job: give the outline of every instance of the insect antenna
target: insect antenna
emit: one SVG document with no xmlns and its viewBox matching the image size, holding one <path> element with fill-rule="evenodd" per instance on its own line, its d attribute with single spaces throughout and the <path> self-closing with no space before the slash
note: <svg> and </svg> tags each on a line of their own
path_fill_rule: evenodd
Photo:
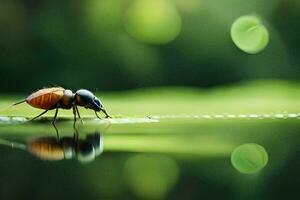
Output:
<svg viewBox="0 0 300 200">
<path fill-rule="evenodd" d="M 23 100 L 22 100 L 13 104 L 6 107 L 2 109 L 0 109 L 0 112 L 4 111 L 16 105 L 26 102 L 26 99 L 25 99 Z"/>
<path fill-rule="evenodd" d="M 24 99 L 11 105 L 12 106 L 13 106 L 26 102 L 26 99 Z"/>
</svg>

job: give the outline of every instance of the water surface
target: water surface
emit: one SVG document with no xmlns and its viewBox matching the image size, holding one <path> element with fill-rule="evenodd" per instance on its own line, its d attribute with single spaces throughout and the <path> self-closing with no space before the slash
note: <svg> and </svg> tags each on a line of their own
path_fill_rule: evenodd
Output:
<svg viewBox="0 0 300 200">
<path fill-rule="evenodd" d="M 249 115 L 245 117 L 228 117 L 214 116 L 214 120 L 201 116 L 189 116 L 163 117 L 153 116 L 138 118 L 119 118 L 108 120 L 85 119 L 83 123 L 78 122 L 75 130 L 72 125 L 72 121 L 62 119 L 57 122 L 58 138 L 55 129 L 50 122 L 51 118 L 45 118 L 32 123 L 24 123 L 23 118 L 3 118 L 0 127 L 1 145 L 0 149 L 1 161 L 0 170 L 2 182 L 0 195 L 0 199 L 54 199 L 162 199 L 269 199 L 282 199 L 287 195 L 298 194 L 300 164 L 299 159 L 299 138 L 300 122 L 296 116 L 267 118 L 259 117 L 254 118 Z M 231 152 L 238 146 L 245 143 L 257 143 L 265 148 L 269 156 L 269 160 L 265 168 L 254 174 L 242 174 L 233 167 L 230 161 Z M 44 152 L 35 152 L 32 146 L 35 141 L 35 148 Z"/>
</svg>

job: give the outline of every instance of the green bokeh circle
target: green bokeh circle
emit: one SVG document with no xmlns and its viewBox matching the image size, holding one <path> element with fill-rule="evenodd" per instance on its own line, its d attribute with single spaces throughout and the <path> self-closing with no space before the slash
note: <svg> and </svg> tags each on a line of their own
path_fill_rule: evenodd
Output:
<svg viewBox="0 0 300 200">
<path fill-rule="evenodd" d="M 257 144 L 251 143 L 247 143 L 249 144 L 244 144 L 239 146 L 232 152 L 231 157 L 231 162 L 235 169 L 242 173 L 250 174 L 258 172 L 260 170 L 265 167 L 268 161 L 268 155 L 265 149 L 261 146 Z"/>
<path fill-rule="evenodd" d="M 251 15 L 247 15 L 249 16 L 242 16 L 235 20 L 231 27 L 231 37 L 235 45 L 242 50 L 247 53 L 252 54 L 258 53 L 265 49 L 268 44 L 269 40 L 269 35 L 268 31 L 264 25 L 263 25 L 261 20 L 257 16 Z"/>
<path fill-rule="evenodd" d="M 128 9 L 126 13 L 125 27 L 127 31 L 132 37 L 141 42 L 152 44 L 164 44 L 168 43 L 172 41 L 179 35 L 181 28 L 181 18 L 177 10 L 171 2 L 167 0 L 136 0 Z"/>
</svg>

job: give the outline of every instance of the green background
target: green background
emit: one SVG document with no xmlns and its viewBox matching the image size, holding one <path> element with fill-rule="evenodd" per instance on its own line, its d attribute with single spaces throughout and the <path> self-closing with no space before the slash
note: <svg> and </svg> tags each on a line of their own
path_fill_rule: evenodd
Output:
<svg viewBox="0 0 300 200">
<path fill-rule="evenodd" d="M 299 148 L 299 121 L 300 105 L 299 101 L 300 47 L 300 0 L 294 0 L 122 0 L 88 0 L 84 1 L 44 0 L 38 1 L 0 0 L 0 199 L 141 199 L 150 200 L 175 199 L 285 199 L 299 196 L 300 175 Z M 19 124 L 21 120 L 33 117 L 42 111 L 25 104 L 9 107 L 12 103 L 22 99 L 32 92 L 51 85 L 58 85 L 75 91 L 80 88 L 90 89 L 102 100 L 106 109 L 114 118 L 110 120 L 96 120 L 93 111 L 79 108 L 85 125 L 77 124 L 81 140 L 89 133 L 99 132 L 104 136 L 104 153 L 91 163 L 83 164 L 74 159 L 55 162 L 41 161 L 26 151 L 11 147 L 7 141 L 23 144 L 35 137 L 55 137 L 55 131 L 50 123 L 54 112 L 50 112 L 41 120 L 31 123 Z M 231 40 L 230 29 L 233 22 L 240 16 L 257 14 L 269 32 L 270 38 L 268 46 L 260 53 L 252 55 L 240 51 Z M 267 165 L 258 173 L 247 175 L 240 173 L 231 165 L 230 158 L 232 150 L 245 143 L 257 143 L 265 148 L 269 156 Z M 59 110 L 57 127 L 61 136 L 73 137 L 72 110 Z"/>
<path fill-rule="evenodd" d="M 87 88 L 93 91 L 112 90 L 120 90 L 150 86 L 167 86 L 178 85 L 202 87 L 214 86 L 254 79 L 277 78 L 298 80 L 300 59 L 299 34 L 300 34 L 299 21 L 300 16 L 299 12 L 300 4 L 298 0 L 254 0 L 248 1 L 234 0 L 170 0 L 166 2 L 174 8 L 178 15 L 167 12 L 162 7 L 162 25 L 155 21 L 149 23 L 153 29 L 147 29 L 147 20 L 134 22 L 132 30 L 128 24 L 129 9 L 134 5 L 135 0 L 112 0 L 62 1 L 43 1 L 0 0 L 0 92 L 22 92 L 27 94 L 34 90 L 54 84 L 75 90 L 79 88 Z M 230 35 L 230 27 L 234 20 L 243 15 L 256 14 L 260 16 L 270 33 L 270 43 L 264 51 L 256 55 L 248 55 L 237 48 L 231 40 Z M 169 42 L 162 44 L 150 43 L 139 40 L 139 36 L 134 37 L 129 30 L 145 31 L 139 34 L 160 41 L 160 37 L 166 37 L 162 34 L 176 25 L 172 17 L 181 18 L 181 27 L 176 37 Z M 150 10 L 148 15 L 150 20 L 156 16 L 155 10 Z M 171 31 L 169 38 L 174 37 Z M 139 13 L 133 16 L 140 17 Z"/>
</svg>

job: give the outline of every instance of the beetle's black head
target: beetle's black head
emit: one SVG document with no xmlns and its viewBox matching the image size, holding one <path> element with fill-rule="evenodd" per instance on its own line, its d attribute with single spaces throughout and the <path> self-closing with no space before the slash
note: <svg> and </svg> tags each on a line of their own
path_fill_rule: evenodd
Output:
<svg viewBox="0 0 300 200">
<path fill-rule="evenodd" d="M 101 102 L 93 93 L 88 90 L 84 89 L 79 89 L 81 90 L 76 91 L 75 95 L 76 99 L 76 101 L 75 99 L 77 105 L 82 106 L 86 108 L 94 110 L 98 112 L 102 110 L 103 108 L 103 106 Z"/>
</svg>

